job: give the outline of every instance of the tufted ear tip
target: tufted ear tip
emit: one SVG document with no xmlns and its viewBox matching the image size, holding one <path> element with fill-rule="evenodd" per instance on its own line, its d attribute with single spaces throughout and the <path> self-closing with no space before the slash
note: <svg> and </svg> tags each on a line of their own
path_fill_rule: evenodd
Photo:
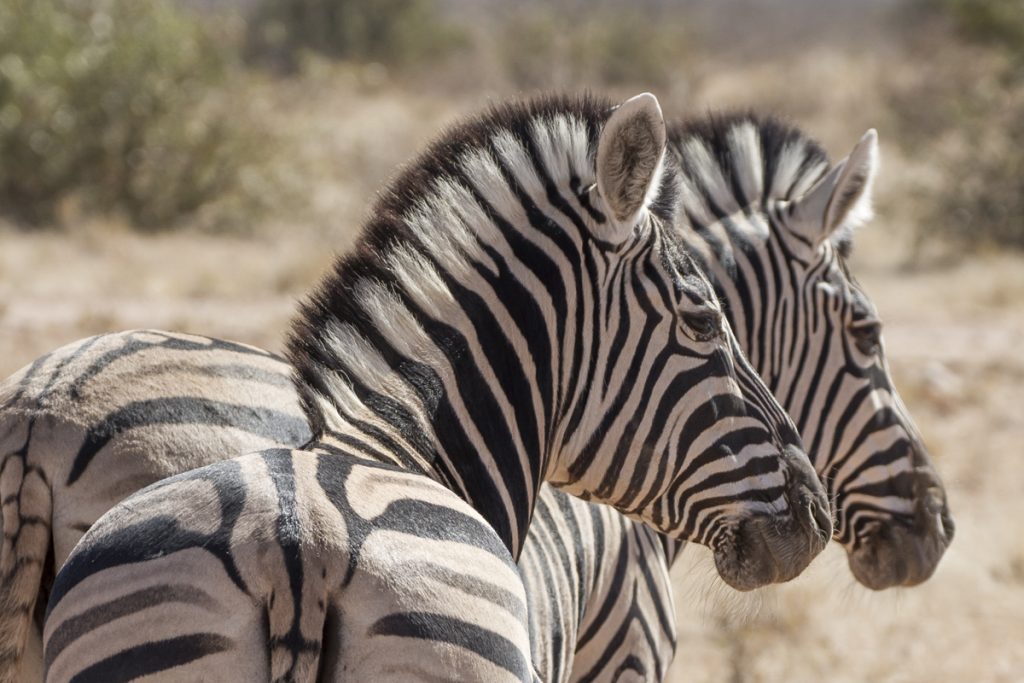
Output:
<svg viewBox="0 0 1024 683">
<path fill-rule="evenodd" d="M 655 95 L 649 92 L 643 92 L 628 99 L 619 106 L 616 110 L 643 109 L 650 110 L 656 112 L 657 116 L 663 120 L 662 112 L 659 101 Z"/>
<path fill-rule="evenodd" d="M 659 140 L 663 146 L 667 137 L 667 129 L 660 103 L 655 95 L 649 92 L 645 92 L 628 99 L 616 108 L 613 114 L 613 118 L 624 119 L 635 116 L 644 115 L 655 130 Z"/>
<path fill-rule="evenodd" d="M 796 220 L 795 230 L 803 235 L 810 243 L 817 245 L 841 230 L 848 230 L 869 220 L 872 214 L 871 205 L 871 195 L 873 182 L 878 166 L 878 135 L 876 129 L 872 128 L 864 133 L 848 156 L 840 161 L 802 197 L 796 201 L 794 213 Z"/>
<path fill-rule="evenodd" d="M 878 134 L 876 129 L 871 128 L 864 133 L 850 154 L 850 158 L 858 158 L 863 166 L 873 175 L 878 163 Z"/>
</svg>

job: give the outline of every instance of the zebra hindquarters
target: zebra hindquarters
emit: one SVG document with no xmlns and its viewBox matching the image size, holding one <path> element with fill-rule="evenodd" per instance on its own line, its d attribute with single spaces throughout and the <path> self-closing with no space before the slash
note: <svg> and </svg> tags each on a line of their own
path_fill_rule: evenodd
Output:
<svg viewBox="0 0 1024 683">
<path fill-rule="evenodd" d="M 159 681 L 270 681 L 266 644 L 266 626 L 261 605 L 232 581 L 217 557 L 194 547 L 165 557 L 108 569 L 76 586 L 67 602 L 59 604 L 46 621 L 44 658 L 47 681 L 126 681 L 141 677 Z"/>
<path fill-rule="evenodd" d="M 258 462 L 239 458 L 158 482 L 110 509 L 85 535 L 55 579 L 44 629 L 44 665 L 47 681 L 116 681 L 148 676 L 153 680 L 232 681 L 270 679 L 266 582 L 254 582 L 249 578 L 285 572 L 283 552 L 273 552 L 275 523 L 281 511 Z"/>
<path fill-rule="evenodd" d="M 493 530 L 465 502 L 423 477 L 339 455 L 277 450 L 250 454 L 161 481 L 111 509 L 85 536 L 55 580 L 44 634 L 47 681 L 118 681 L 143 676 L 152 681 L 298 681 L 446 679 L 457 671 L 460 680 L 499 681 L 531 680 L 524 592 L 512 558 Z"/>
</svg>

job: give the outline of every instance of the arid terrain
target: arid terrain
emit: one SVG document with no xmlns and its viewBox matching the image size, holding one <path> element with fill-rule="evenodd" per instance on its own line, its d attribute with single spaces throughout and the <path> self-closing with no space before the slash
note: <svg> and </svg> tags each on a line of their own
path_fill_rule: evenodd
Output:
<svg viewBox="0 0 1024 683">
<path fill-rule="evenodd" d="M 822 142 L 834 159 L 842 157 L 869 126 L 879 128 L 883 168 L 876 184 L 877 218 L 857 235 L 853 270 L 882 314 L 889 362 L 905 401 L 919 425 L 948 488 L 957 536 L 933 578 L 920 587 L 873 593 L 855 583 L 840 549 L 832 547 L 790 585 L 740 596 L 717 582 L 705 551 L 689 548 L 675 569 L 680 643 L 670 680 L 691 683 L 813 682 L 1024 682 L 1024 333 L 1024 253 L 989 249 L 964 258 L 918 259 L 911 244 L 922 237 L 920 204 L 938 200 L 949 177 L 937 174 L 932 155 L 961 143 L 949 135 L 924 142 L 929 155 L 917 156 L 896 141 L 916 111 L 907 111 L 921 72 L 903 61 L 888 43 L 865 36 L 866 50 L 817 48 L 767 59 L 717 63 L 695 56 L 682 77 L 657 92 L 669 117 L 725 107 L 755 107 L 783 113 Z M 292 212 L 274 215 L 251 232 L 220 234 L 188 228 L 146 236 L 119 219 L 81 214 L 73 203 L 59 208 L 57 229 L 25 229 L 0 223 L 0 376 L 6 376 L 45 352 L 93 333 L 151 326 L 226 337 L 278 350 L 295 303 L 337 254 L 348 246 L 380 183 L 443 125 L 509 91 L 471 88 L 436 92 L 325 65 L 297 82 L 253 82 L 245 95 L 263 102 L 266 121 L 284 132 L 299 202 Z M 611 87 L 617 97 L 647 88 Z"/>
</svg>

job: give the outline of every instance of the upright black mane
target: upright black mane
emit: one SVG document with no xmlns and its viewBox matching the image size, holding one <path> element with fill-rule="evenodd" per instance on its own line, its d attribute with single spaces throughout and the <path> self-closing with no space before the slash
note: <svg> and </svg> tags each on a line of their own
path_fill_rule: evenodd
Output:
<svg viewBox="0 0 1024 683">
<path fill-rule="evenodd" d="M 510 134 L 524 146 L 539 167 L 531 128 L 538 123 L 566 117 L 584 124 L 590 151 L 595 151 L 600 130 L 613 108 L 612 101 L 590 94 L 577 95 L 550 95 L 517 102 L 494 104 L 485 112 L 450 127 L 429 144 L 426 150 L 406 165 L 379 195 L 352 251 L 336 261 L 331 272 L 326 275 L 301 305 L 288 336 L 286 354 L 296 369 L 297 385 L 315 435 L 323 434 L 323 417 L 315 405 L 313 392 L 329 395 L 322 372 L 336 366 L 324 332 L 326 324 L 342 322 L 353 325 L 390 364 L 402 362 L 369 319 L 355 292 L 360 282 L 372 281 L 389 287 L 407 308 L 411 303 L 397 282 L 387 257 L 403 247 L 429 258 L 425 244 L 408 226 L 407 214 L 412 206 L 430 196 L 438 179 L 453 179 L 468 187 L 473 187 L 461 165 L 467 155 L 477 150 L 493 150 L 495 134 L 500 131 Z M 386 397 L 365 396 L 364 400 L 387 403 Z"/>
<path fill-rule="evenodd" d="M 716 170 L 720 172 L 736 200 L 736 208 L 741 209 L 765 200 L 778 199 L 792 199 L 794 192 L 820 177 L 830 165 L 828 155 L 819 143 L 794 126 L 778 118 L 748 110 L 740 111 L 712 112 L 700 117 L 689 118 L 670 125 L 668 131 L 671 149 L 676 155 L 684 179 L 707 192 L 710 184 L 716 181 L 698 161 L 683 153 L 686 143 L 698 140 L 710 151 Z M 748 196 L 741 186 L 740 173 L 752 164 L 757 164 L 761 170 L 763 181 L 761 193 L 756 196 Z M 756 135 L 755 148 L 760 158 L 755 159 L 734 147 L 730 139 L 747 126 Z"/>
</svg>

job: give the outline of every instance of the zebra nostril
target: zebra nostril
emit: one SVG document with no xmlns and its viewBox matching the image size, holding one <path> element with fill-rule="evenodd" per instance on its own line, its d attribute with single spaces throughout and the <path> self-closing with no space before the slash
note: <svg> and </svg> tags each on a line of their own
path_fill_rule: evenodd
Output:
<svg viewBox="0 0 1024 683">
<path fill-rule="evenodd" d="M 932 536 L 942 540 L 947 544 L 951 541 L 955 528 L 948 506 L 945 491 L 938 481 L 936 473 L 930 466 L 921 466 L 914 469 L 915 478 L 913 491 L 915 499 L 915 516 L 914 521 L 915 533 L 924 536 Z"/>
<path fill-rule="evenodd" d="M 940 518 L 945 539 L 947 544 L 951 542 L 955 534 L 955 530 L 956 526 L 952 517 L 948 509 L 944 507 L 940 514 Z"/>
</svg>

